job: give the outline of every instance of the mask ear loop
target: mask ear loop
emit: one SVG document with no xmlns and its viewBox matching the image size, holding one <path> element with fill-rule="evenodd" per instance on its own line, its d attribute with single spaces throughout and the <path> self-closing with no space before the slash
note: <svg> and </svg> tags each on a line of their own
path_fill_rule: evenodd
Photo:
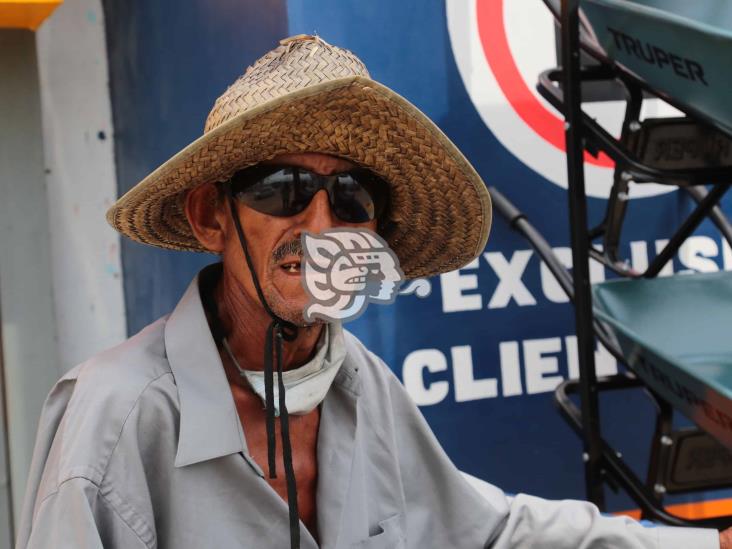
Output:
<svg viewBox="0 0 732 549">
<path fill-rule="evenodd" d="M 292 460 L 292 452 L 289 431 L 289 415 L 287 409 L 282 367 L 282 352 L 283 340 L 292 341 L 297 337 L 298 329 L 296 325 L 277 316 L 270 308 L 264 296 L 249 253 L 247 243 L 238 213 L 230 181 L 226 181 L 225 188 L 231 214 L 237 233 L 259 300 L 272 321 L 268 328 L 265 340 L 264 357 L 266 424 L 268 447 L 268 456 L 269 478 L 276 478 L 276 444 L 275 431 L 274 378 L 273 371 L 276 363 L 278 382 L 279 404 L 284 467 L 287 487 L 291 549 L 298 549 L 300 545 L 299 517 L 296 482 Z"/>
</svg>

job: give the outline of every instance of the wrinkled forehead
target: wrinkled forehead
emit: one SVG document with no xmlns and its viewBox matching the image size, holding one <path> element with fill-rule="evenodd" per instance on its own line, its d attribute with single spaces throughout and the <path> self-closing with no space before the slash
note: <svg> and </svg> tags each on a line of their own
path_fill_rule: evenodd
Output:
<svg viewBox="0 0 732 549">
<path fill-rule="evenodd" d="M 300 153 L 289 153 L 278 155 L 270 159 L 260 162 L 263 164 L 273 164 L 297 166 L 314 172 L 326 175 L 348 171 L 358 167 L 354 163 L 344 158 L 323 153 L 313 152 L 304 152 Z"/>
</svg>

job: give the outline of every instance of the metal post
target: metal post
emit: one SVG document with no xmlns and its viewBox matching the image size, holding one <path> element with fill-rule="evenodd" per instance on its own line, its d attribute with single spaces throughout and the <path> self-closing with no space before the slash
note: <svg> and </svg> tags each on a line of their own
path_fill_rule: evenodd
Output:
<svg viewBox="0 0 732 549">
<path fill-rule="evenodd" d="M 604 497 L 602 483 L 602 457 L 597 385 L 594 356 L 594 338 L 592 328 L 592 309 L 589 274 L 589 249 L 590 243 L 587 226 L 587 208 L 584 182 L 581 102 L 578 0 L 562 0 L 561 20 L 563 81 L 568 188 L 573 268 L 575 317 L 580 371 L 580 388 L 585 469 L 586 493 L 588 499 L 604 509 Z"/>
</svg>

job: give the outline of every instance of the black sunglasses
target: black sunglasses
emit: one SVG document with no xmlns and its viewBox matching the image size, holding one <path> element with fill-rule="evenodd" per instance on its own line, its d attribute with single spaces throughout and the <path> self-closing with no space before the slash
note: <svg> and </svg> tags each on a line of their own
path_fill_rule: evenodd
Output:
<svg viewBox="0 0 732 549">
<path fill-rule="evenodd" d="M 333 213 L 342 221 L 349 223 L 362 223 L 377 219 L 386 211 L 389 200 L 389 184 L 368 169 L 358 168 L 334 175 L 321 175 L 296 166 L 289 166 L 260 164 L 236 172 L 229 181 L 232 196 L 254 210 L 271 216 L 286 217 L 295 215 L 305 210 L 317 192 L 326 189 Z"/>
</svg>

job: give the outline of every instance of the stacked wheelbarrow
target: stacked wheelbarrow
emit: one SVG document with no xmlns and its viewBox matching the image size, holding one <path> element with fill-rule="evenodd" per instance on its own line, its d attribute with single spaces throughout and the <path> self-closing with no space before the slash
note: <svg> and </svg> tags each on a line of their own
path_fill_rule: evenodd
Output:
<svg viewBox="0 0 732 549">
<path fill-rule="evenodd" d="M 528 219 L 495 188 L 491 188 L 497 211 L 532 244 L 574 304 L 581 378 L 560 384 L 554 396 L 561 412 L 583 440 L 587 497 L 604 509 L 603 484 L 624 489 L 641 509 L 643 517 L 670 524 L 725 527 L 732 524 L 732 516 L 687 521 L 665 510 L 665 495 L 732 487 L 732 364 L 732 272 L 657 276 L 704 219 L 711 220 L 732 247 L 732 225 L 718 205 L 732 181 L 732 6 L 729 0 L 544 0 L 557 20 L 561 34 L 561 66 L 542 73 L 536 88 L 565 118 L 569 209 L 574 268 L 570 274 Z M 619 251 L 630 185 L 656 183 L 675 186 L 695 200 L 695 207 L 643 273 L 633 269 Z M 657 412 L 646 479 L 640 478 L 602 436 L 598 402 L 599 392 L 615 393 L 644 387 Z M 602 223 L 588 228 L 583 162 L 585 152 L 608 155 L 615 163 L 614 180 Z M 625 114 L 620 137 L 615 137 L 582 110 L 582 88 L 598 82 L 612 82 L 623 90 Z M 626 368 L 616 376 L 597 378 L 594 357 L 596 337 Z M 648 98 L 661 98 L 685 115 L 673 118 L 641 119 L 641 107 Z M 588 259 L 597 260 L 617 276 L 613 280 L 590 286 Z M 697 427 L 675 430 L 673 419 L 676 410 L 691 420 Z M 690 467 L 690 461 L 701 452 L 713 456 L 707 469 Z M 571 394 L 579 393 L 579 407 Z"/>
</svg>

